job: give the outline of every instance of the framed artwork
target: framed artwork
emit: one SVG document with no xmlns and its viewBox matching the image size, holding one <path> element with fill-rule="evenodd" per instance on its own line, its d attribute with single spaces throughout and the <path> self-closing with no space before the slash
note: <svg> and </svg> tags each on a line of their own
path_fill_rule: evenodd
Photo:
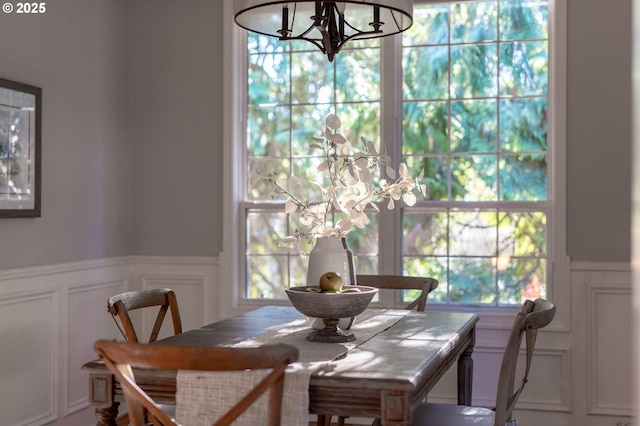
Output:
<svg viewBox="0 0 640 426">
<path fill-rule="evenodd" d="M 0 78 L 0 218 L 40 217 L 41 213 L 40 199 L 41 167 L 41 129 L 42 89 L 37 87 Z"/>
</svg>

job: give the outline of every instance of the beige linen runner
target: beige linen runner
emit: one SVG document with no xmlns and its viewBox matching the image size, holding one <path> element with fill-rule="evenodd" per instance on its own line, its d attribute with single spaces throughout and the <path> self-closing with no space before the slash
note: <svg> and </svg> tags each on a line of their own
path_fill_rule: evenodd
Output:
<svg viewBox="0 0 640 426">
<path fill-rule="evenodd" d="M 282 412 L 282 426 L 298 426 L 308 424 L 309 418 L 308 407 L 309 403 L 308 392 L 310 375 L 316 370 L 329 362 L 343 356 L 352 349 L 392 326 L 410 311 L 403 310 L 369 309 L 359 315 L 356 322 L 351 329 L 357 340 L 344 343 L 325 343 L 307 342 L 306 337 L 311 330 L 309 321 L 305 318 L 274 327 L 268 332 L 234 345 L 234 347 L 253 347 L 269 343 L 285 343 L 295 345 L 300 351 L 299 361 L 289 366 L 285 376 L 285 385 Z M 264 377 L 265 371 L 255 370 L 239 372 L 213 372 L 179 371 L 177 377 L 176 418 L 183 426 L 209 426 L 239 400 L 252 387 Z M 263 424 L 267 416 L 267 396 L 263 395 L 251 408 L 238 418 L 234 425 L 245 426 L 255 426 Z"/>
</svg>

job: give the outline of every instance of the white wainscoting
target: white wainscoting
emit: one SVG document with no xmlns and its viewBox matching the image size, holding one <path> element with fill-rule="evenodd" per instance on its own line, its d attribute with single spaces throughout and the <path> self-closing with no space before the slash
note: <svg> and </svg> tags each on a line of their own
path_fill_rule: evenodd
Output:
<svg viewBox="0 0 640 426">
<path fill-rule="evenodd" d="M 95 424 L 95 418 L 88 404 L 88 376 L 80 370 L 84 363 L 96 357 L 93 344 L 97 338 L 115 339 L 121 337 L 106 308 L 108 296 L 132 289 L 170 287 L 176 290 L 185 329 L 193 328 L 217 320 L 217 258 L 126 257 L 13 270 L 0 271 L 0 413 L 2 426 L 47 425 L 79 426 Z M 149 318 L 133 316 L 145 334 L 149 334 L 151 326 Z M 170 332 L 163 329 L 162 334 Z"/>
<path fill-rule="evenodd" d="M 18 270 L 0 271 L 0 334 L 2 343 L 0 347 L 0 410 L 3 425 L 79 424 L 76 416 L 87 416 L 87 405 L 88 377 L 79 371 L 83 363 L 95 357 L 92 346 L 97 336 L 108 338 L 117 338 L 115 327 L 111 324 L 105 309 L 106 298 L 113 293 L 125 290 L 129 286 L 130 259 L 109 259 L 105 260 L 28 268 Z"/>
<path fill-rule="evenodd" d="M 131 289 L 170 287 L 176 290 L 184 328 L 190 329 L 219 319 L 219 267 L 217 258 L 129 257 L 14 270 L 0 271 L 0 334 L 2 343 L 0 351 L 0 411 L 3 425 L 66 425 L 73 426 L 96 424 L 88 403 L 88 377 L 79 370 L 83 363 L 95 357 L 91 344 L 98 338 L 120 338 L 119 334 L 106 310 L 106 300 L 110 295 Z M 629 264 L 581 263 L 571 264 L 568 306 L 560 306 L 568 323 L 556 329 L 545 329 L 539 336 L 530 379 L 518 405 L 517 416 L 522 424 L 558 426 L 568 425 L 611 426 L 613 417 L 624 418 L 633 415 L 631 372 L 631 270 Z M 493 404 L 501 355 L 508 331 L 495 326 L 491 321 L 480 321 L 474 355 L 474 404 L 489 406 Z M 455 402 L 455 371 L 450 371 L 429 398 L 437 402 Z M 151 319 L 141 316 L 135 319 L 147 334 Z"/>
<path fill-rule="evenodd" d="M 586 338 L 586 366 L 587 410 L 590 415 L 633 415 L 632 399 L 633 385 L 631 380 L 633 368 L 632 347 L 633 342 L 631 333 L 634 329 L 632 322 L 632 288 L 630 284 L 631 279 L 629 270 L 615 268 L 605 264 L 593 265 L 583 264 L 573 273 L 574 283 L 579 282 L 581 292 L 577 294 L 584 303 L 584 315 L 575 320 L 584 321 Z"/>
</svg>

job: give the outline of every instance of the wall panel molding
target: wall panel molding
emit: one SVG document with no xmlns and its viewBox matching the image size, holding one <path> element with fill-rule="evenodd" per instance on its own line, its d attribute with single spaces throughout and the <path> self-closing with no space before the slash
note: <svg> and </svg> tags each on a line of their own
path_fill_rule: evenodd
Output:
<svg viewBox="0 0 640 426">
<path fill-rule="evenodd" d="M 173 274 L 169 275 L 145 274 L 140 275 L 142 289 L 172 288 L 175 291 L 181 318 L 183 330 L 187 330 L 199 327 L 211 322 L 206 320 L 207 316 L 206 313 L 210 308 L 204 306 L 203 301 L 206 301 L 208 277 L 203 274 Z M 146 312 L 142 319 L 142 335 L 149 337 L 155 320 L 155 313 Z M 174 333 L 166 317 L 159 338 L 165 337 Z"/>
<path fill-rule="evenodd" d="M 131 289 L 160 288 L 167 287 L 175 289 L 184 329 L 195 328 L 221 319 L 218 304 L 220 289 L 218 282 L 218 258 L 212 257 L 177 257 L 155 256 L 136 256 L 131 258 L 132 271 L 131 278 Z M 145 330 L 149 325 L 145 322 Z"/>
<path fill-rule="evenodd" d="M 631 264 L 626 262 L 607 263 L 601 262 L 577 262 L 572 264 L 573 320 L 577 326 L 571 337 L 575 349 L 573 360 L 573 388 L 580 391 L 581 403 L 580 407 L 591 419 L 605 419 L 610 416 L 623 417 L 630 417 L 634 415 L 632 396 L 633 390 L 632 376 L 630 372 L 634 370 L 634 361 L 632 355 L 632 339 L 631 330 L 633 289 Z"/>
<path fill-rule="evenodd" d="M 630 328 L 632 290 L 630 286 L 619 282 L 606 282 L 601 285 L 588 283 L 587 292 L 587 301 L 589 308 L 587 312 L 587 372 L 589 413 L 605 415 L 622 415 L 629 416 L 633 415 L 631 395 L 633 390 L 629 372 L 632 371 L 633 362 L 631 356 L 632 352 L 631 337 L 629 333 Z"/>
<path fill-rule="evenodd" d="M 517 403 L 517 410 L 556 412 L 566 413 L 571 411 L 571 352 L 569 348 L 556 348 L 543 346 L 537 344 L 532 361 L 532 370 L 527 384 Z M 473 405 L 488 407 L 494 407 L 500 367 L 504 351 L 504 346 L 484 346 L 477 343 L 473 350 L 474 369 L 474 380 Z M 429 396 L 430 402 L 456 404 L 456 382 L 455 367 L 447 373 L 446 381 L 451 382 L 443 386 L 439 385 Z M 516 387 L 520 384 L 523 375 L 526 362 L 526 351 L 523 346 L 519 353 L 518 370 L 516 378 Z"/>
<path fill-rule="evenodd" d="M 0 410 L 4 422 L 15 425 L 45 424 L 57 418 L 59 401 L 57 385 L 60 375 L 57 369 L 61 345 L 57 337 L 59 312 L 58 307 L 58 292 L 53 289 L 28 293 L 21 291 L 0 296 L 0 334 L 4 343 L 0 352 L 0 362 L 3 371 L 0 383 Z"/>
</svg>

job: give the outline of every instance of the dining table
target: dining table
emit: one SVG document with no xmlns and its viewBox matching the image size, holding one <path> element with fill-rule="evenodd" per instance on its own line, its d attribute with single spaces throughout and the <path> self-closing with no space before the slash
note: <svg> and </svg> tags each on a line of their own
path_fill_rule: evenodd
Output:
<svg viewBox="0 0 640 426">
<path fill-rule="evenodd" d="M 475 340 L 475 330 L 478 317 L 476 313 L 432 311 L 419 312 L 371 308 L 363 314 L 369 323 L 375 323 L 377 318 L 396 316 L 391 324 L 366 336 L 358 328 L 358 318 L 352 330 L 359 339 L 337 352 L 328 351 L 327 357 L 316 370 L 310 372 L 308 380 L 308 414 L 379 418 L 382 425 L 409 425 L 413 409 L 426 400 L 428 394 L 450 367 L 457 363 L 457 402 L 461 405 L 471 405 L 473 368 L 472 354 Z M 327 346 L 338 344 L 309 342 L 304 339 L 305 331 L 289 337 L 285 331 L 288 324 L 304 324 L 305 317 L 291 306 L 264 306 L 254 310 L 159 340 L 153 344 L 212 346 L 237 346 L 252 340 L 273 343 L 283 342 L 309 349 L 309 345 L 321 345 L 310 348 L 318 356 L 324 356 L 320 349 L 341 349 Z M 95 410 L 98 425 L 116 425 L 119 404 L 124 401 L 121 386 L 100 359 L 85 363 L 81 369 L 89 374 L 89 403 Z M 174 371 L 158 371 L 142 370 L 136 372 L 136 381 L 157 402 L 163 404 L 176 404 L 178 373 Z"/>
</svg>

